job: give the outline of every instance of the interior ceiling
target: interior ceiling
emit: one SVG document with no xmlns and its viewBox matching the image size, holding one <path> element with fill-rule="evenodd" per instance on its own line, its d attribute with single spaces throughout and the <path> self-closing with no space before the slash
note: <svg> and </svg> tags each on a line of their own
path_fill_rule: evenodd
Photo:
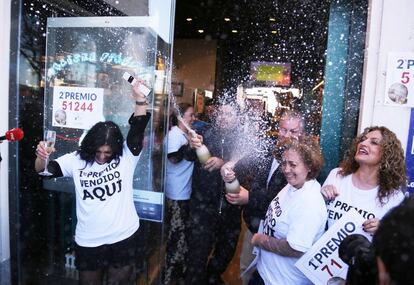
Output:
<svg viewBox="0 0 414 285">
<path fill-rule="evenodd" d="M 176 0 L 175 38 L 212 38 L 217 39 L 237 35 L 256 33 L 270 33 L 275 30 L 279 36 L 296 30 L 304 27 L 311 28 L 315 22 L 320 21 L 324 22 L 327 8 L 329 7 L 329 0 L 263 0 L 257 1 L 235 0 L 206 0 L 202 1 L 184 0 Z M 203 29 L 204 33 L 199 33 L 198 29 Z M 238 30 L 237 34 L 232 33 L 232 30 Z M 187 21 L 188 16 L 192 18 L 192 21 Z M 228 18 L 231 20 L 227 22 L 223 18 Z M 271 17 L 274 21 L 270 21 Z"/>
<path fill-rule="evenodd" d="M 250 62 L 255 61 L 288 62 L 292 64 L 292 81 L 294 86 L 309 89 L 313 88 L 323 77 L 329 10 L 329 0 L 262 0 L 258 1 L 232 0 L 221 1 L 217 0 L 204 0 L 200 1 L 188 0 L 177 0 L 174 35 L 175 39 L 194 39 L 217 40 L 219 48 L 221 69 L 223 73 L 218 75 L 221 80 L 224 76 L 229 83 L 235 78 L 243 80 L 249 76 Z M 199 28 L 205 31 L 199 34 Z M 193 21 L 186 21 L 190 16 Z M 237 34 L 231 31 L 237 29 Z M 230 22 L 223 19 L 229 18 Z"/>
</svg>

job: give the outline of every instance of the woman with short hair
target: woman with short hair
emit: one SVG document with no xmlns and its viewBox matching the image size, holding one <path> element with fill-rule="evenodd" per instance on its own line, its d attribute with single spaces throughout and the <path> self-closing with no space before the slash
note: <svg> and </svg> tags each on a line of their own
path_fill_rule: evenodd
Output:
<svg viewBox="0 0 414 285">
<path fill-rule="evenodd" d="M 327 215 L 325 203 L 320 193 L 320 185 L 315 179 L 321 170 L 323 163 L 322 155 L 317 141 L 309 137 L 301 137 L 297 140 L 288 140 L 283 145 L 281 166 L 288 184 L 281 190 L 269 205 L 263 225 L 263 232 L 255 234 L 252 239 L 252 244 L 260 249 L 258 256 L 257 267 L 260 277 L 256 274 L 249 284 L 274 284 L 280 285 L 287 284 L 291 285 L 312 284 L 299 269 L 294 266 L 297 261 L 313 244 L 324 232 Z"/>
</svg>

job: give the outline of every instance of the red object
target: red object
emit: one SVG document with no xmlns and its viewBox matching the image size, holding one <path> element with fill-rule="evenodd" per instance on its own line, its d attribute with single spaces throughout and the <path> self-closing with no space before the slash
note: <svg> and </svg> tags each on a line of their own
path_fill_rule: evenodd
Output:
<svg viewBox="0 0 414 285">
<path fill-rule="evenodd" d="M 16 141 L 20 141 L 24 137 L 24 133 L 22 129 L 18 128 L 13 128 L 5 133 L 5 135 L 0 137 L 0 140 Z"/>
</svg>

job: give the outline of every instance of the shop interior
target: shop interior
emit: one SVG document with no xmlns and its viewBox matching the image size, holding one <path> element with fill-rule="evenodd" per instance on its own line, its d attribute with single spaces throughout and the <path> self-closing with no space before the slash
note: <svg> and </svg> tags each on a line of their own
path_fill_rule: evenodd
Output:
<svg viewBox="0 0 414 285">
<path fill-rule="evenodd" d="M 191 1 L 177 1 L 174 36 L 173 69 L 172 81 L 174 94 L 179 102 L 194 102 L 196 94 L 205 90 L 217 97 L 227 93 L 236 93 L 245 100 L 250 101 L 259 111 L 268 112 L 277 119 L 278 111 L 287 108 L 296 108 L 306 112 L 309 133 L 319 135 L 320 127 L 324 72 L 329 10 L 329 1 L 261 1 L 256 3 L 241 1 L 203 1 L 195 3 Z M 178 90 L 173 86 L 179 86 Z"/>
</svg>

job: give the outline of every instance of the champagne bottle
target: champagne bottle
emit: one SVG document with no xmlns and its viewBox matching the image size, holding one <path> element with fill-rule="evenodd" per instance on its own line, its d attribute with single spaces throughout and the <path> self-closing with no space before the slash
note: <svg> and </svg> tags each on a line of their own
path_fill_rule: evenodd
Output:
<svg viewBox="0 0 414 285">
<path fill-rule="evenodd" d="M 211 154 L 208 149 L 203 143 L 200 147 L 196 148 L 196 154 L 200 162 L 200 163 L 204 164 L 210 157 L 211 159 Z M 194 130 L 190 130 L 192 131 L 189 131 L 192 136 L 195 137 L 197 136 L 196 132 Z"/>
<path fill-rule="evenodd" d="M 225 182 L 225 189 L 226 193 L 239 193 L 240 191 L 240 186 L 239 182 L 237 178 L 236 177 L 233 181 L 229 182 Z M 224 169 L 226 176 L 228 173 L 227 169 Z"/>
<path fill-rule="evenodd" d="M 230 182 L 225 182 L 225 187 L 226 193 L 239 193 L 240 191 L 240 185 L 238 180 L 237 178 Z"/>
</svg>

